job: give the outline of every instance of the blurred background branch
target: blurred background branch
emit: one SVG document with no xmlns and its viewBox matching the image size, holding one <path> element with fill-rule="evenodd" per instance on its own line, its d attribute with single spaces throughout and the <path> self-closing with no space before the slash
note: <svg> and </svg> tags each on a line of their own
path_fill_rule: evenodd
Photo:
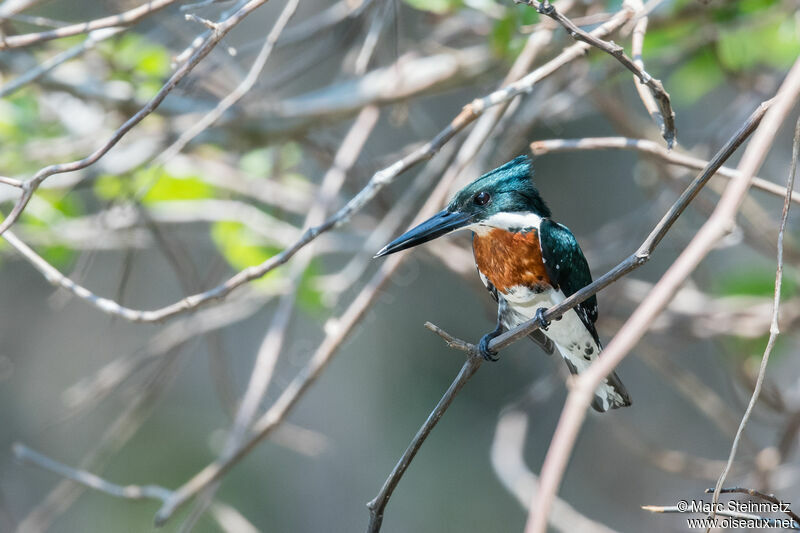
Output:
<svg viewBox="0 0 800 533">
<path fill-rule="evenodd" d="M 369 520 L 362 506 L 402 456 L 373 505 L 370 528 L 377 530 L 391 495 L 386 530 L 522 530 L 527 509 L 547 498 L 552 476 L 538 474 L 565 398 L 563 367 L 523 342 L 505 348 L 503 362 L 474 376 L 441 418 L 433 416 L 404 455 L 402 450 L 465 361 L 452 360 L 440 340 L 418 329 L 428 319 L 463 349 L 493 322 L 494 311 L 474 271 L 468 237 L 458 236 L 376 263 L 374 251 L 409 225 L 439 210 L 452 191 L 516 155 L 533 151 L 536 183 L 558 219 L 576 233 L 596 276 L 611 269 L 657 222 L 759 103 L 775 94 L 800 51 L 797 2 L 653 0 L 609 4 L 571 0 L 516 5 L 509 0 L 332 0 L 308 4 L 292 1 L 5 0 L 0 7 L 0 401 L 0 531 L 147 531 L 154 517 L 181 531 L 362 531 Z M 729 474 L 733 483 L 790 496 L 799 489 L 800 387 L 796 327 L 800 320 L 798 227 L 791 216 L 782 232 L 775 197 L 788 197 L 782 177 L 792 156 L 781 130 L 729 230 L 648 326 L 649 332 L 619 369 L 635 400 L 633 408 L 587 420 L 547 523 L 554 530 L 633 531 L 686 526 L 681 516 L 654 518 L 639 509 L 718 479 L 748 400 L 761 388 Z M 645 266 L 601 291 L 599 331 L 607 341 L 658 288 L 658 279 L 684 250 L 730 186 L 745 179 L 741 164 L 726 163 L 694 198 Z M 785 254 L 778 337 L 765 373 L 758 370 L 773 319 L 776 246 L 781 235 Z M 134 504 L 121 489 L 154 486 L 157 497 Z M 680 122 L 680 146 L 667 150 L 675 131 L 673 112 Z M 20 460 L 46 467 L 48 475 L 15 462 L 14 442 Z"/>
</svg>

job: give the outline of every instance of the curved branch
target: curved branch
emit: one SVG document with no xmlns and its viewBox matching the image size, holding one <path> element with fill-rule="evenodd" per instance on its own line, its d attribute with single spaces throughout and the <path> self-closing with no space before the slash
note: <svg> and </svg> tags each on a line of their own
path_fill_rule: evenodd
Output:
<svg viewBox="0 0 800 533">
<path fill-rule="evenodd" d="M 576 379 L 568 397 L 542 468 L 541 487 L 537 500 L 533 502 L 526 529 L 526 533 L 542 533 L 546 530 L 547 517 L 590 402 L 594 390 L 630 351 L 649 328 L 653 320 L 669 302 L 677 289 L 715 245 L 733 226 L 736 213 L 749 188 L 751 178 L 761 165 L 779 127 L 794 104 L 800 91 L 800 60 L 797 60 L 788 74 L 743 156 L 738 168 L 741 173 L 726 189 L 715 211 L 683 252 L 662 277 L 646 300 L 640 305 L 606 348 L 602 357 Z"/>
<path fill-rule="evenodd" d="M 374 174 L 366 185 L 346 204 L 323 223 L 307 229 L 295 243 L 257 266 L 246 268 L 212 289 L 189 296 L 171 304 L 154 310 L 136 310 L 124 308 L 113 302 L 114 306 L 107 306 L 110 312 L 133 322 L 158 322 L 225 297 L 235 289 L 261 277 L 290 260 L 298 251 L 324 233 L 341 226 L 368 203 L 386 186 L 407 170 L 431 158 L 450 140 L 490 108 L 502 104 L 530 91 L 539 82 L 567 64 L 579 58 L 590 45 L 577 43 L 563 50 L 559 55 L 515 82 L 467 104 L 457 116 L 431 140 L 401 159 Z M 41 170 L 30 180 L 23 183 L 23 194 L 9 215 L 0 225 L 0 235 L 13 224 L 22 212 L 36 189 L 45 179 L 54 174 L 82 169 L 96 162 L 124 135 L 156 107 L 166 95 L 219 41 L 238 22 L 268 0 L 252 0 L 218 26 L 209 41 L 195 52 L 191 60 L 181 67 L 148 105 L 125 123 L 105 145 L 83 160 L 65 164 L 51 166 Z M 619 28 L 635 15 L 629 7 L 625 7 L 610 19 L 591 33 L 596 36 L 603 36 Z"/>
</svg>

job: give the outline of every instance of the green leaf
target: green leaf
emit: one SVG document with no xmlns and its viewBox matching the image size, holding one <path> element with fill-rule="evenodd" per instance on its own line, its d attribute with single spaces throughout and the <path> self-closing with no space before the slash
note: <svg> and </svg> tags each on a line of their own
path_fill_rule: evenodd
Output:
<svg viewBox="0 0 800 533">
<path fill-rule="evenodd" d="M 687 105 L 694 103 L 718 86 L 724 79 L 724 75 L 718 64 L 716 59 L 710 51 L 706 50 L 701 52 L 685 63 L 670 76 L 666 85 L 669 89 L 676 103 Z"/>
<path fill-rule="evenodd" d="M 236 222 L 217 222 L 211 226 L 211 237 L 217 248 L 229 264 L 237 270 L 242 270 L 248 267 L 258 265 L 269 259 L 281 250 L 260 244 L 255 236 L 243 224 Z M 280 275 L 278 270 L 274 270 L 254 283 L 259 284 L 269 284 L 274 282 L 276 276 Z"/>
<path fill-rule="evenodd" d="M 151 180 L 155 176 L 155 181 L 142 199 L 142 203 L 147 204 L 163 201 L 196 200 L 214 197 L 214 188 L 195 176 L 177 176 L 171 175 L 162 170 L 147 169 L 141 172 L 134 178 L 137 185 Z"/>
<path fill-rule="evenodd" d="M 517 29 L 517 20 L 513 13 L 509 12 L 501 19 L 494 22 L 490 36 L 490 44 L 492 49 L 498 56 L 507 57 L 511 55 L 511 43 Z"/>
<path fill-rule="evenodd" d="M 319 261 L 315 259 L 311 261 L 309 265 L 303 273 L 298 290 L 298 305 L 305 311 L 312 314 L 320 312 L 324 307 L 322 300 L 322 292 L 316 288 L 314 281 L 321 272 Z"/>
<path fill-rule="evenodd" d="M 45 200 L 57 211 L 66 217 L 76 217 L 82 215 L 84 211 L 81 203 L 79 199 L 76 195 L 67 193 L 60 191 L 40 188 L 37 193 L 41 199 Z"/>
<path fill-rule="evenodd" d="M 108 201 L 127 196 L 131 193 L 131 188 L 128 180 L 124 180 L 118 176 L 109 174 L 101 174 L 95 181 L 93 185 L 93 191 L 98 198 Z"/>
<path fill-rule="evenodd" d="M 714 293 L 723 296 L 747 296 L 770 297 L 774 295 L 775 271 L 767 269 L 751 269 L 743 271 L 737 271 L 730 274 L 717 276 L 715 280 Z M 783 276 L 781 291 L 781 298 L 788 298 L 797 293 L 797 283 L 791 276 Z"/>
<path fill-rule="evenodd" d="M 794 62 L 800 49 L 800 37 L 797 32 L 794 21 L 775 16 L 765 24 L 760 24 L 755 27 L 742 28 L 726 31 L 721 31 L 717 46 L 717 50 L 720 60 L 726 68 L 736 71 L 740 71 L 752 68 L 758 65 L 766 65 L 778 68 L 787 68 Z"/>
<path fill-rule="evenodd" d="M 67 246 L 61 245 L 55 245 L 51 246 L 47 246 L 40 250 L 40 254 L 44 259 L 57 268 L 63 267 L 71 263 L 75 255 L 75 251 Z"/>
<path fill-rule="evenodd" d="M 136 33 L 127 33 L 114 41 L 108 46 L 101 47 L 114 63 L 122 68 L 144 77 L 160 78 L 166 76 L 170 70 L 170 58 L 168 50 L 164 47 Z"/>
<path fill-rule="evenodd" d="M 294 168 L 300 163 L 302 156 L 302 151 L 298 144 L 293 142 L 290 142 L 283 145 L 280 152 L 281 156 L 280 160 L 281 164 L 281 170 L 285 171 Z"/>
<path fill-rule="evenodd" d="M 242 171 L 249 176 L 258 178 L 267 177 L 271 174 L 273 161 L 270 149 L 266 148 L 262 148 L 247 152 L 239 159 L 239 166 Z"/>
<path fill-rule="evenodd" d="M 405 0 L 406 3 L 413 8 L 418 10 L 431 12 L 437 14 L 446 14 L 456 10 L 464 5 L 461 0 Z"/>
</svg>

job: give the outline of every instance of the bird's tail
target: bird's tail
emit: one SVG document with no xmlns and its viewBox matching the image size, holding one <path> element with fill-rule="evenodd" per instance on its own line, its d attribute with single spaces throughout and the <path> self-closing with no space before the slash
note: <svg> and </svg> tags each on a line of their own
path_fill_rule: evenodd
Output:
<svg viewBox="0 0 800 533">
<path fill-rule="evenodd" d="M 612 372 L 595 391 L 594 397 L 591 404 L 594 409 L 599 412 L 605 412 L 610 409 L 614 409 L 631 405 L 631 399 L 625 387 L 616 373 Z M 589 365 L 580 364 L 580 368 L 574 364 L 571 355 L 562 351 L 563 356 L 571 373 L 576 374 L 584 370 Z M 579 362 L 583 363 L 583 359 Z"/>
</svg>

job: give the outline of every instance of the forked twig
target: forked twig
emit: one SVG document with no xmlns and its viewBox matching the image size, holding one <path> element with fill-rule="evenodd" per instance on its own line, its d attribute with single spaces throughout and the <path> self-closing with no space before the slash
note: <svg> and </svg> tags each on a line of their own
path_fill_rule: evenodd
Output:
<svg viewBox="0 0 800 533">
<path fill-rule="evenodd" d="M 575 379 L 551 442 L 541 473 L 541 490 L 531 508 L 526 533 L 544 533 L 548 514 L 583 422 L 594 390 L 631 350 L 650 328 L 653 321 L 668 304 L 677 290 L 711 250 L 734 226 L 736 214 L 749 189 L 751 179 L 763 162 L 781 123 L 790 111 L 800 93 L 800 59 L 789 71 L 741 159 L 738 169 L 741 173 L 726 189 L 711 216 L 653 289 L 650 294 L 634 312 L 604 351 L 604 355 Z"/>
<path fill-rule="evenodd" d="M 671 105 L 669 94 L 665 90 L 662 83 L 647 73 L 641 65 L 626 55 L 623 48 L 612 41 L 606 41 L 579 28 L 568 18 L 556 9 L 552 3 L 533 0 L 513 0 L 517 3 L 525 4 L 535 9 L 538 13 L 547 16 L 556 21 L 564 27 L 572 38 L 586 43 L 611 55 L 638 78 L 640 82 L 648 87 L 653 97 L 657 101 L 661 116 L 660 125 L 661 133 L 667 144 L 668 149 L 672 148 L 676 139 L 675 115 Z"/>
<path fill-rule="evenodd" d="M 687 188 L 652 231 L 636 252 L 603 276 L 545 312 L 543 318 L 548 321 L 556 318 L 599 291 L 647 262 L 659 242 L 692 200 L 718 169 L 723 164 L 757 127 L 770 105 L 765 101 L 754 111 L 746 122 L 707 165 L 703 171 Z M 391 495 L 419 449 L 455 397 L 480 366 L 482 359 L 476 355 L 476 346 L 455 337 L 432 324 L 426 322 L 426 327 L 441 337 L 452 347 L 468 353 L 467 360 L 439 402 L 418 431 L 385 482 L 378 494 L 368 505 L 370 512 L 369 533 L 375 533 L 380 530 L 386 505 Z M 491 350 L 498 351 L 541 327 L 540 318 L 535 318 L 493 339 L 489 345 Z"/>
</svg>

